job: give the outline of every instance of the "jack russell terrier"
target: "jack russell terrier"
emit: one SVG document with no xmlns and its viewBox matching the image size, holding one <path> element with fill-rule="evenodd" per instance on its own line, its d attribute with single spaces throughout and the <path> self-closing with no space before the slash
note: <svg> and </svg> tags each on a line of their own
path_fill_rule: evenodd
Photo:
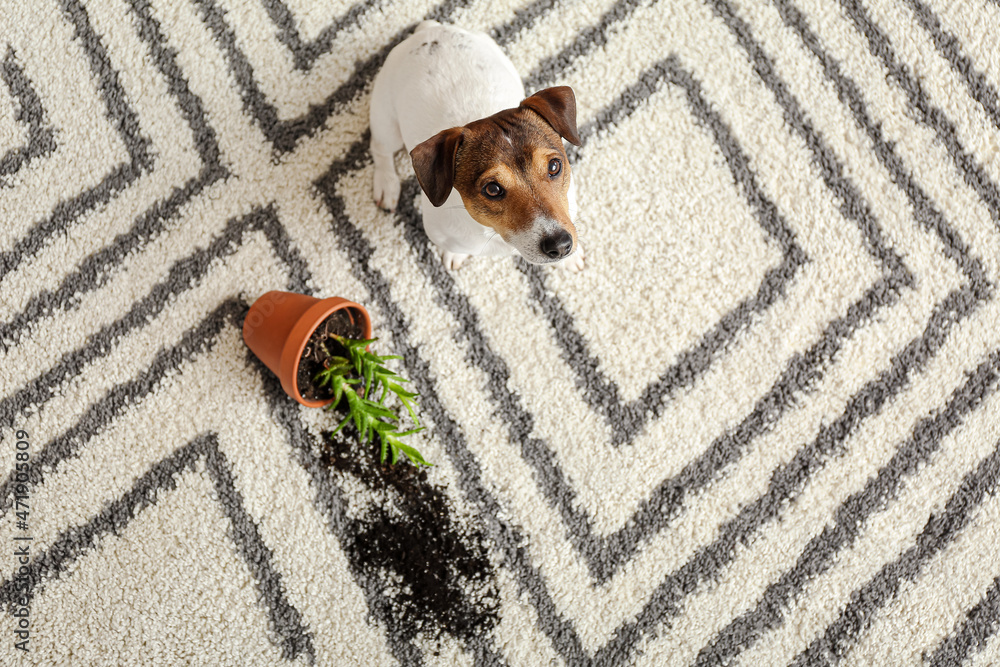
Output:
<svg viewBox="0 0 1000 667">
<path fill-rule="evenodd" d="M 394 211 L 400 194 L 400 183 L 393 161 L 394 152 L 406 148 L 422 190 L 421 209 L 426 236 L 443 251 L 443 263 L 453 270 L 471 255 L 509 255 L 518 253 L 533 264 L 558 263 L 574 271 L 584 268 L 584 255 L 573 223 L 576 207 L 570 169 L 562 139 L 581 145 L 576 126 L 576 104 L 572 89 L 564 86 L 545 89 L 525 99 L 524 87 L 511 61 L 487 35 L 424 20 L 411 35 L 392 50 L 374 81 L 370 113 L 372 155 L 374 163 L 373 199 L 378 206 Z"/>
</svg>

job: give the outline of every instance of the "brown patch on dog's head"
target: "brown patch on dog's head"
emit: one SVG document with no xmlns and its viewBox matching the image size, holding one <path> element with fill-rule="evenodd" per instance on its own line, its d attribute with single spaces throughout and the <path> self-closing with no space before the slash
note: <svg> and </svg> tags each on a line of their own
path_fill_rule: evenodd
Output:
<svg viewBox="0 0 1000 667">
<path fill-rule="evenodd" d="M 460 194 L 467 211 L 477 222 L 498 232 L 504 240 L 516 247 L 527 260 L 537 264 L 561 260 L 576 248 L 576 230 L 570 217 L 568 196 L 571 170 L 562 141 L 563 137 L 579 145 L 575 119 L 575 99 L 569 87 L 559 87 L 539 92 L 524 100 L 518 108 L 505 110 L 462 127 L 445 130 L 417 146 L 410 153 L 420 186 L 435 207 L 446 202 L 453 186 Z"/>
</svg>

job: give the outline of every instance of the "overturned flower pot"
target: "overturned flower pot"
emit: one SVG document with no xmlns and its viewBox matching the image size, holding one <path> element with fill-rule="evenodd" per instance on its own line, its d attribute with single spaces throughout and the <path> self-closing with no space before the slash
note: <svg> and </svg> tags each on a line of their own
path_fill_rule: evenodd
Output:
<svg viewBox="0 0 1000 667">
<path fill-rule="evenodd" d="M 362 442 L 378 439 L 381 444 L 381 458 L 384 463 L 389 455 L 394 464 L 401 453 L 417 465 L 429 465 L 416 449 L 402 442 L 403 438 L 421 430 L 416 413 L 416 394 L 402 387 L 408 381 L 387 368 L 384 364 L 397 356 L 380 356 L 369 351 L 372 329 L 369 314 L 363 306 L 339 297 L 323 299 L 289 292 L 273 291 L 262 295 L 251 307 L 244 321 L 243 337 L 250 350 L 278 377 L 285 392 L 306 407 L 346 408 L 347 412 L 334 434 L 353 421 Z M 406 410 L 415 427 L 405 431 L 399 431 L 400 416 L 386 401 L 393 396 Z"/>
<path fill-rule="evenodd" d="M 300 403 L 308 407 L 322 407 L 331 403 L 334 397 L 316 397 L 311 383 L 307 368 L 300 370 L 300 366 L 307 366 L 311 354 L 307 356 L 306 364 L 302 364 L 304 353 L 314 351 L 306 349 L 310 339 L 321 325 L 339 327 L 336 333 L 345 337 L 367 339 L 371 338 L 372 328 L 369 314 L 363 306 L 339 297 L 321 299 L 302 294 L 272 290 L 258 298 L 251 307 L 244 321 L 243 338 L 250 349 L 279 379 L 286 393 Z"/>
</svg>

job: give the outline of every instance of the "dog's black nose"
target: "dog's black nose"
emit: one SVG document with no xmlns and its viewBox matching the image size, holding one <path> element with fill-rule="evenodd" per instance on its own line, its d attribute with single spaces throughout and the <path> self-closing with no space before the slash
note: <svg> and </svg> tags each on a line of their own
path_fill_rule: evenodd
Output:
<svg viewBox="0 0 1000 667">
<path fill-rule="evenodd" d="M 566 230 L 561 230 L 542 239 L 540 246 L 543 253 L 547 256 L 553 259 L 561 259 L 569 255 L 573 247 L 573 238 Z"/>
</svg>

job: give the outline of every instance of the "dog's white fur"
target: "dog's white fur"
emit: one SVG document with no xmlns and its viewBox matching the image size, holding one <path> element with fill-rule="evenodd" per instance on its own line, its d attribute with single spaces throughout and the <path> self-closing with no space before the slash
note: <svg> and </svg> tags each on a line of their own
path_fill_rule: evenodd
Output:
<svg viewBox="0 0 1000 667">
<path fill-rule="evenodd" d="M 371 148 L 375 167 L 373 197 L 376 204 L 389 210 L 395 209 L 400 192 L 400 183 L 393 160 L 394 153 L 405 148 L 407 152 L 442 130 L 463 125 L 519 105 L 525 97 L 523 84 L 512 63 L 495 42 L 487 35 L 425 20 L 411 35 L 392 50 L 374 81 L 370 112 Z M 493 230 L 480 224 L 469 215 L 457 190 L 453 189 L 445 205 L 434 207 L 425 194 L 421 192 L 421 211 L 425 230 L 431 241 L 443 251 L 443 262 L 450 268 L 456 268 L 470 255 L 505 256 L 520 253 L 528 260 L 543 263 L 548 261 L 537 251 L 537 239 L 549 229 L 540 229 L 555 222 L 541 219 L 521 238 L 512 238 L 510 245 Z M 579 247 L 559 264 L 572 270 L 584 268 L 584 253 Z M 576 205 L 573 180 L 567 193 L 570 218 L 576 220 Z"/>
</svg>

